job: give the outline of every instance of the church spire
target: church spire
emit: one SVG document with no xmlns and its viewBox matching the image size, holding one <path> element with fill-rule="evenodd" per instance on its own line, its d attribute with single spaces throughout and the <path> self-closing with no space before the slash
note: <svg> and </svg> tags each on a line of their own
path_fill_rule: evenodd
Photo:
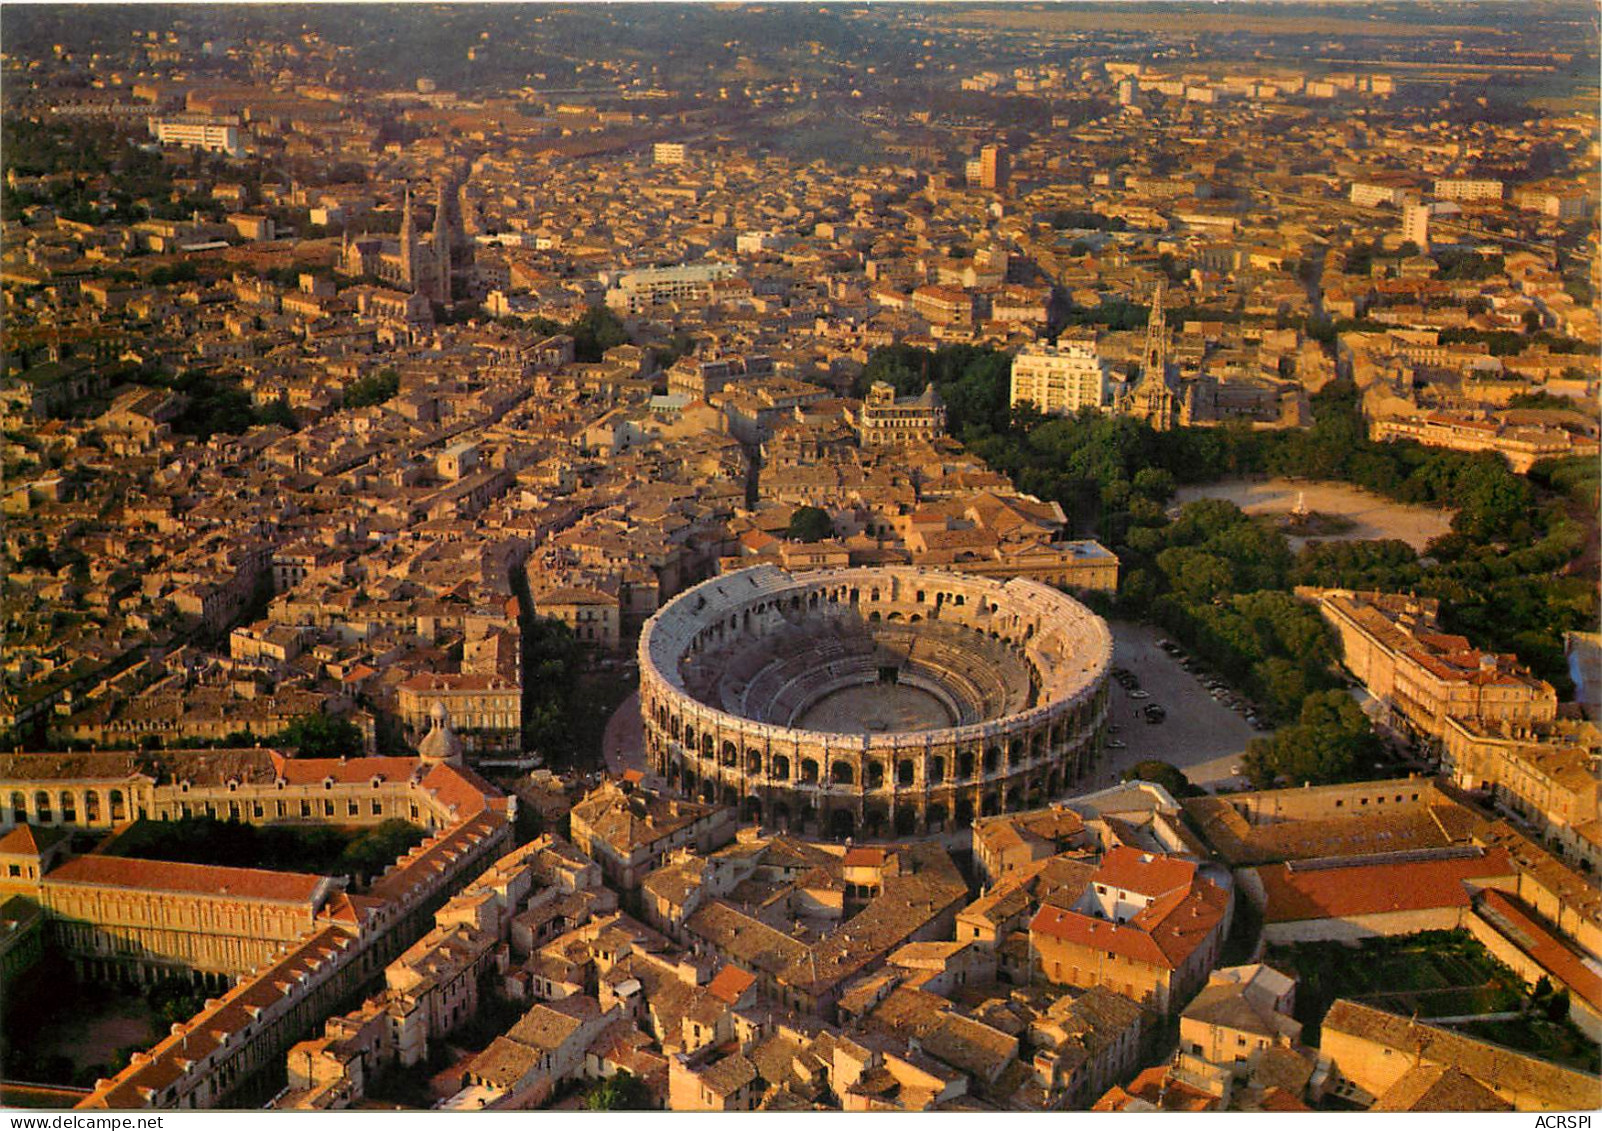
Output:
<svg viewBox="0 0 1602 1131">
<path fill-rule="evenodd" d="M 447 215 L 447 202 L 450 194 L 449 183 L 443 180 L 439 184 L 433 230 L 433 253 L 435 261 L 435 299 L 442 305 L 448 304 L 451 297 L 451 238 Z"/>
<path fill-rule="evenodd" d="M 400 240 L 401 277 L 406 289 L 415 291 L 417 282 L 416 273 L 416 250 L 411 188 L 408 181 L 405 187 Z"/>
</svg>

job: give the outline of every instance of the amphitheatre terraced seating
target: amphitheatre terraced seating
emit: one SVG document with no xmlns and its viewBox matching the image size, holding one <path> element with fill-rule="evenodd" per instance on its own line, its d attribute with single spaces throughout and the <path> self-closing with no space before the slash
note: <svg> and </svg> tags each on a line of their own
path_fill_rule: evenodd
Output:
<svg viewBox="0 0 1602 1131">
<path fill-rule="evenodd" d="M 1112 641 L 1104 623 L 1071 598 L 1040 584 L 896 567 L 829 570 L 795 574 L 759 566 L 702 583 L 671 601 L 648 623 L 641 639 L 642 706 L 649 764 L 687 794 L 740 804 L 746 817 L 834 836 L 887 828 L 883 799 L 892 793 L 896 835 L 935 830 L 1062 790 L 1092 767 L 1104 726 Z"/>
</svg>

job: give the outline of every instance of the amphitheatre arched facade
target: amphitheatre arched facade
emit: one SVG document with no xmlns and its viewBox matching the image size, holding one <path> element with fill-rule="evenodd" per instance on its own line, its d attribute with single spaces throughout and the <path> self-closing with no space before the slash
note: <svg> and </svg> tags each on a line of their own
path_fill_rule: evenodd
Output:
<svg viewBox="0 0 1602 1131">
<path fill-rule="evenodd" d="M 684 796 L 739 807 L 742 819 L 826 837 L 867 839 L 936 834 L 965 827 L 975 817 L 1037 807 L 1092 772 L 1106 724 L 1112 639 L 1106 623 L 1068 595 L 1024 578 L 1005 582 L 950 572 L 901 567 L 846 568 L 791 573 L 773 566 L 760 566 L 712 579 L 680 594 L 650 619 L 640 638 L 641 703 L 648 765 Z"/>
</svg>

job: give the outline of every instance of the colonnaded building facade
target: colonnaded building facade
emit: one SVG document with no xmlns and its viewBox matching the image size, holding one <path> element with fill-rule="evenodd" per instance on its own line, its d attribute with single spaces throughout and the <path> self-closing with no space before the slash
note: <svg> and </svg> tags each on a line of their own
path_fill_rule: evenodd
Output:
<svg viewBox="0 0 1602 1131">
<path fill-rule="evenodd" d="M 1074 599 L 1048 586 L 1018 578 L 1005 582 L 949 572 L 900 567 L 828 569 L 794 574 L 773 566 L 761 566 L 705 581 L 668 602 L 646 625 L 640 640 L 641 701 L 648 765 L 685 795 L 740 808 L 742 819 L 835 838 L 921 835 L 965 828 L 975 817 L 1038 807 L 1090 772 L 1106 727 L 1112 640 L 1107 624 Z"/>
</svg>

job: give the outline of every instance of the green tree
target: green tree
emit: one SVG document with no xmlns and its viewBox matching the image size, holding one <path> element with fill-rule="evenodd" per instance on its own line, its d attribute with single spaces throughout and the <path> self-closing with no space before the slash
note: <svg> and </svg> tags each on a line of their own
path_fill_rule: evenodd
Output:
<svg viewBox="0 0 1602 1131">
<path fill-rule="evenodd" d="M 388 819 L 366 831 L 343 850 L 339 862 L 340 871 L 361 876 L 369 876 L 379 873 L 421 841 L 426 834 L 422 828 L 403 819 Z"/>
<path fill-rule="evenodd" d="M 1205 791 L 1193 785 L 1182 771 L 1170 763 L 1158 760 L 1147 760 L 1137 763 L 1124 771 L 1121 776 L 1122 781 L 1142 780 L 1162 786 L 1169 794 L 1177 799 L 1202 795 Z"/>
<path fill-rule="evenodd" d="M 803 542 L 812 542 L 821 541 L 833 537 L 834 531 L 832 521 L 827 511 L 818 507 L 804 505 L 796 508 L 792 515 L 786 531 L 787 540 Z"/>
<path fill-rule="evenodd" d="M 398 372 L 390 367 L 357 379 L 346 386 L 342 400 L 346 408 L 360 408 L 383 404 L 395 396 L 399 392 L 400 378 Z"/>
<path fill-rule="evenodd" d="M 1341 691 L 1324 691 L 1307 696 L 1296 724 L 1281 729 L 1268 739 L 1254 739 L 1248 746 L 1243 762 L 1244 770 L 1258 788 L 1267 788 L 1283 780 L 1293 785 L 1334 783 L 1355 778 L 1378 755 L 1380 748 L 1366 716 L 1350 696 Z"/>
<path fill-rule="evenodd" d="M 303 757 L 335 757 L 360 754 L 364 748 L 363 736 L 359 728 L 347 719 L 339 719 L 321 713 L 297 715 L 273 741 L 292 747 Z"/>
<path fill-rule="evenodd" d="M 620 1071 L 614 1076 L 597 1081 L 584 1095 L 583 1106 L 586 1111 L 643 1111 L 652 1109 L 651 1096 L 644 1082 L 626 1071 Z"/>
</svg>

